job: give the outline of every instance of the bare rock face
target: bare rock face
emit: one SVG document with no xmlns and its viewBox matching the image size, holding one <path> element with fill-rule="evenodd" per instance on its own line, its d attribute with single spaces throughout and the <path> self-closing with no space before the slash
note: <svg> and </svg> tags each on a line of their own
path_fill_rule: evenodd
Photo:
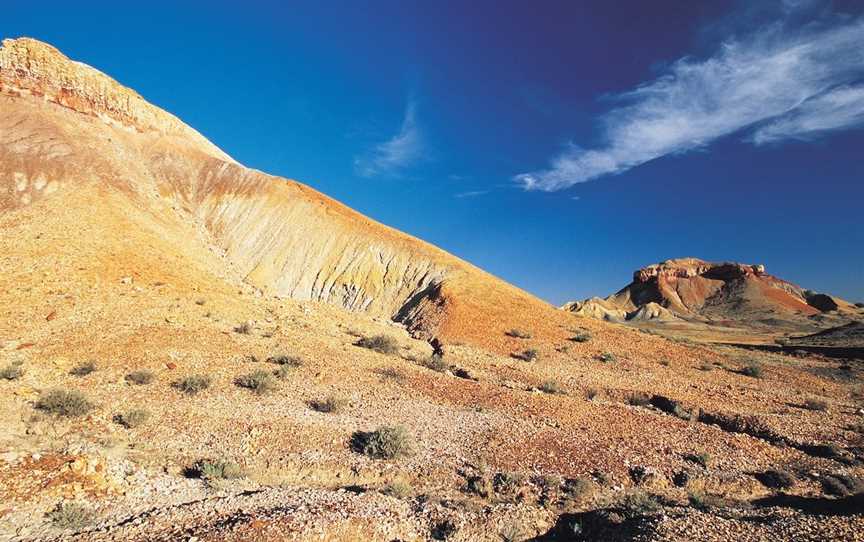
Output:
<svg viewBox="0 0 864 542">
<path fill-rule="evenodd" d="M 752 322 L 814 317 L 829 311 L 853 313 L 854 307 L 844 301 L 822 294 L 816 294 L 767 273 L 764 265 L 754 265 L 730 262 L 714 263 L 694 258 L 668 260 L 642 268 L 633 272 L 633 282 L 615 294 L 604 299 L 595 298 L 565 305 L 565 309 L 589 316 L 610 319 L 608 315 L 626 313 L 626 320 L 673 320 L 682 318 L 697 321 L 733 321 Z"/>
<path fill-rule="evenodd" d="M 418 336 L 470 341 L 474 324 L 483 324 L 485 337 L 532 320 L 554 308 L 433 246 L 378 223 L 300 183 L 245 168 L 177 118 L 146 102 L 141 96 L 93 68 L 71 60 L 51 46 L 31 39 L 4 40 L 0 53 L 0 214 L 24 210 L 38 203 L 58 212 L 105 221 L 116 221 L 116 213 L 109 216 L 105 205 L 120 206 L 131 224 L 109 224 L 119 232 L 125 227 L 151 227 L 163 236 L 176 236 L 176 246 L 206 250 L 221 257 L 224 264 L 223 276 L 250 284 L 262 295 L 319 301 L 405 323 Z M 80 231 L 69 231 L 70 247 L 84 240 Z"/>
</svg>

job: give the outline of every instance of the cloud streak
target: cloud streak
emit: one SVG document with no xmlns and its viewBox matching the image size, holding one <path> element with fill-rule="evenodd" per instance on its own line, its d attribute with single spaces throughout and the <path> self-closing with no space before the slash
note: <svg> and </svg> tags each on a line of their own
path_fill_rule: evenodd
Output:
<svg viewBox="0 0 864 542">
<path fill-rule="evenodd" d="M 391 138 L 377 145 L 365 154 L 354 158 L 354 170 L 357 175 L 368 178 L 375 177 L 396 177 L 400 175 L 409 167 L 421 159 L 423 155 L 424 147 L 423 136 L 416 119 L 416 105 L 414 101 L 409 101 L 406 107 L 401 126 L 399 132 Z"/>
<path fill-rule="evenodd" d="M 864 124 L 864 35 L 864 19 L 836 18 L 793 30 L 782 22 L 763 28 L 752 37 L 724 42 L 715 54 L 704 60 L 680 59 L 658 78 L 612 98 L 620 105 L 601 117 L 602 144 L 592 149 L 571 145 L 554 159 L 547 169 L 517 175 L 514 180 L 529 190 L 556 191 L 603 176 L 618 174 L 657 158 L 702 149 L 718 138 L 743 131 L 750 132 L 746 140 L 757 145 L 795 139 L 811 139 L 830 131 L 858 127 Z"/>
</svg>

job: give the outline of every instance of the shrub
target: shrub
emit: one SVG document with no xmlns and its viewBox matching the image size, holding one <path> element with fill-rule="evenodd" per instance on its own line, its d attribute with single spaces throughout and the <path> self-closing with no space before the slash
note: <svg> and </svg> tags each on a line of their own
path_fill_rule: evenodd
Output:
<svg viewBox="0 0 864 542">
<path fill-rule="evenodd" d="M 422 365 L 427 368 L 434 371 L 442 373 L 449 370 L 449 366 L 444 360 L 442 356 L 432 355 L 427 359 L 423 361 Z"/>
<path fill-rule="evenodd" d="M 154 376 L 153 372 L 146 370 L 139 370 L 128 373 L 125 377 L 127 381 L 134 384 L 141 385 L 149 384 L 153 380 Z"/>
<path fill-rule="evenodd" d="M 399 348 L 398 341 L 392 337 L 382 334 L 381 334 L 370 337 L 362 337 L 354 344 L 357 346 L 369 349 L 385 355 L 393 355 L 397 353 Z"/>
<path fill-rule="evenodd" d="M 405 378 L 403 374 L 398 370 L 392 367 L 387 367 L 383 368 L 377 369 L 374 372 L 384 379 L 391 380 L 398 382 L 402 382 Z"/>
<path fill-rule="evenodd" d="M 815 398 L 807 398 L 804 403 L 804 408 L 814 411 L 823 411 L 827 410 L 828 406 L 827 402 L 821 399 Z"/>
<path fill-rule="evenodd" d="M 712 458 L 710 454 L 705 452 L 701 452 L 703 453 L 689 454 L 684 458 L 703 467 L 708 468 Z"/>
<path fill-rule="evenodd" d="M 581 476 L 576 478 L 564 480 L 563 490 L 568 499 L 577 500 L 589 497 L 595 490 L 597 486 L 588 476 Z"/>
<path fill-rule="evenodd" d="M 24 370 L 21 366 L 21 364 L 15 364 L 13 363 L 0 370 L 0 379 L 10 380 L 16 380 L 22 377 L 24 373 Z"/>
<path fill-rule="evenodd" d="M 472 494 L 485 498 L 489 497 L 493 491 L 491 481 L 485 476 L 478 475 L 474 476 L 469 476 L 466 481 L 465 491 Z"/>
<path fill-rule="evenodd" d="M 584 391 L 584 395 L 585 399 L 590 401 L 594 399 L 598 396 L 600 392 L 597 388 L 589 387 Z"/>
<path fill-rule="evenodd" d="M 275 372 L 274 374 L 276 378 L 284 380 L 293 372 L 293 368 L 288 365 L 281 365 Z"/>
<path fill-rule="evenodd" d="M 517 492 L 524 482 L 524 476 L 518 473 L 512 473 L 502 472 L 496 474 L 493 478 L 492 482 L 494 490 L 498 493 L 505 494 L 513 494 Z"/>
<path fill-rule="evenodd" d="M 235 479 L 241 478 L 245 476 L 243 469 L 235 463 L 227 460 L 219 460 L 203 459 L 196 462 L 187 472 L 191 476 L 200 478 L 209 481 Z"/>
<path fill-rule="evenodd" d="M 667 367 L 671 365 L 671 363 L 669 360 L 665 359 L 664 359 L 657 362 L 661 365 Z"/>
<path fill-rule="evenodd" d="M 310 402 L 310 406 L 316 411 L 324 413 L 337 413 L 342 410 L 343 410 L 347 403 L 348 402 L 344 399 L 332 395 L 322 400 L 314 400 Z"/>
<path fill-rule="evenodd" d="M 613 353 L 609 352 L 604 352 L 597 357 L 598 360 L 608 363 L 617 361 L 616 357 Z"/>
<path fill-rule="evenodd" d="M 115 421 L 121 425 L 130 429 L 141 426 L 149 419 L 150 415 L 148 411 L 141 409 L 135 409 L 124 413 L 118 414 L 115 417 Z"/>
<path fill-rule="evenodd" d="M 707 372 L 713 370 L 714 366 L 709 363 L 701 363 L 698 368 L 699 370 Z"/>
<path fill-rule="evenodd" d="M 92 373 L 96 370 L 96 366 L 94 362 L 90 361 L 79 364 L 70 371 L 71 375 L 80 377 L 88 375 Z"/>
<path fill-rule="evenodd" d="M 411 437 L 407 431 L 401 426 L 390 427 L 386 426 L 371 432 L 356 432 L 352 435 L 351 444 L 352 450 L 376 459 L 392 459 L 410 454 L 412 447 Z"/>
<path fill-rule="evenodd" d="M 211 381 L 210 377 L 205 375 L 190 375 L 174 383 L 174 387 L 183 392 L 189 395 L 194 395 L 210 387 Z"/>
<path fill-rule="evenodd" d="M 274 356 L 268 357 L 266 361 L 269 363 L 277 364 L 284 367 L 293 368 L 298 368 L 302 366 L 304 362 L 301 357 L 285 355 L 286 354 L 281 354 Z"/>
<path fill-rule="evenodd" d="M 431 537 L 435 540 L 447 540 L 457 533 L 458 529 L 455 523 L 450 520 L 443 520 L 434 525 L 431 530 Z"/>
<path fill-rule="evenodd" d="M 80 530 L 93 522 L 93 514 L 88 507 L 80 503 L 68 501 L 63 501 L 45 515 L 57 528 L 66 529 Z"/>
<path fill-rule="evenodd" d="M 558 382 L 554 380 L 546 380 L 540 385 L 539 389 L 543 392 L 549 394 L 565 394 L 566 392 L 562 386 Z"/>
<path fill-rule="evenodd" d="M 59 390 L 52 390 L 42 395 L 36 404 L 36 408 L 63 417 L 77 417 L 86 414 L 94 408 L 94 405 L 80 392 L 72 390 Z"/>
<path fill-rule="evenodd" d="M 248 322 L 243 322 L 234 328 L 234 331 L 239 334 L 250 334 L 252 330 L 252 325 Z"/>
<path fill-rule="evenodd" d="M 505 332 L 506 335 L 514 338 L 525 339 L 529 339 L 532 337 L 530 333 L 516 328 L 514 328 Z"/>
<path fill-rule="evenodd" d="M 651 405 L 651 399 L 649 395 L 643 392 L 634 392 L 629 395 L 627 399 L 628 404 L 634 406 L 638 406 L 643 407 Z"/>
<path fill-rule="evenodd" d="M 619 507 L 625 516 L 629 518 L 633 518 L 652 514 L 660 510 L 661 506 L 659 502 L 651 495 L 642 491 L 634 491 L 624 496 L 619 503 Z"/>
<path fill-rule="evenodd" d="M 864 493 L 864 479 L 843 474 L 834 474 L 822 478 L 822 486 L 825 493 L 836 496 L 843 497 Z"/>
<path fill-rule="evenodd" d="M 538 358 L 539 354 L 536 349 L 527 349 L 523 351 L 511 354 L 513 358 L 528 362 L 533 362 Z"/>
<path fill-rule="evenodd" d="M 502 542 L 521 542 L 527 539 L 526 531 L 516 520 L 512 520 L 502 526 L 499 532 Z"/>
<path fill-rule="evenodd" d="M 402 499 L 411 495 L 413 491 L 411 485 L 403 481 L 397 480 L 386 484 L 379 490 L 384 494 L 393 497 Z"/>
<path fill-rule="evenodd" d="M 580 332 L 570 338 L 569 340 L 574 342 L 583 343 L 588 342 L 592 337 L 590 333 L 584 332 Z"/>
<path fill-rule="evenodd" d="M 755 475 L 758 481 L 767 487 L 774 489 L 787 489 L 793 487 L 796 482 L 795 476 L 786 470 L 777 469 L 773 469 Z"/>
<path fill-rule="evenodd" d="M 755 378 L 762 378 L 764 371 L 762 365 L 759 363 L 754 361 L 750 361 L 740 371 L 743 375 Z"/>
<path fill-rule="evenodd" d="M 708 494 L 702 491 L 692 491 L 688 493 L 688 500 L 691 506 L 703 511 L 708 511 L 715 508 L 724 508 L 730 503 L 719 496 Z"/>
<path fill-rule="evenodd" d="M 249 389 L 260 395 L 268 393 L 275 389 L 276 384 L 271 373 L 263 370 L 259 370 L 248 374 L 239 376 L 234 380 L 237 386 Z"/>
</svg>

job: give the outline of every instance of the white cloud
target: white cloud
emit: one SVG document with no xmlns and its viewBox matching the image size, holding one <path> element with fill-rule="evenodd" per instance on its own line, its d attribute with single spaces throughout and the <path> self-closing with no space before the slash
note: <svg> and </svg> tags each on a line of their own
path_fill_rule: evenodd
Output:
<svg viewBox="0 0 864 542">
<path fill-rule="evenodd" d="M 862 105 L 862 86 L 849 86 L 864 80 L 864 20 L 833 17 L 829 23 L 815 23 L 803 28 L 791 29 L 782 22 L 763 28 L 753 37 L 725 42 L 714 55 L 704 60 L 679 59 L 662 76 L 614 98 L 622 105 L 608 112 L 601 120 L 604 143 L 597 148 L 584 149 L 573 145 L 554 159 L 548 169 L 516 175 L 515 180 L 526 189 L 559 190 L 606 175 L 621 173 L 659 157 L 701 149 L 718 138 L 747 129 L 756 129 L 749 140 L 757 144 L 795 138 L 808 138 L 832 130 L 861 125 Z"/>
<path fill-rule="evenodd" d="M 355 157 L 354 162 L 355 173 L 363 177 L 372 177 L 381 176 L 390 177 L 397 176 L 410 166 L 422 158 L 424 149 L 424 145 L 422 133 L 416 121 L 416 105 L 414 101 L 409 101 L 406 107 L 400 130 L 395 136 L 377 145 L 364 155 Z"/>
</svg>

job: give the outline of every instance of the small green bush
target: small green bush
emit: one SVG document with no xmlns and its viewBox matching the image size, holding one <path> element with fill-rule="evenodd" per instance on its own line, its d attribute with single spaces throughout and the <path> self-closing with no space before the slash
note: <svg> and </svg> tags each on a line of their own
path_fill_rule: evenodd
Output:
<svg viewBox="0 0 864 542">
<path fill-rule="evenodd" d="M 196 462 L 191 469 L 187 469 L 190 475 L 209 481 L 237 479 L 246 476 L 243 470 L 240 466 L 233 462 L 225 460 L 202 459 Z"/>
<path fill-rule="evenodd" d="M 410 454 L 412 450 L 412 441 L 408 432 L 401 426 L 381 427 L 371 432 L 356 432 L 352 435 L 351 448 L 356 452 L 378 459 L 392 459 Z"/>
<path fill-rule="evenodd" d="M 757 480 L 765 486 L 774 489 L 788 489 L 793 487 L 796 483 L 796 477 L 791 473 L 785 470 L 779 469 L 773 469 L 757 474 L 756 476 Z"/>
<path fill-rule="evenodd" d="M 13 363 L 3 368 L 0 372 L 0 379 L 10 380 L 16 380 L 20 378 L 24 375 L 24 370 L 20 364 L 15 364 Z"/>
<path fill-rule="evenodd" d="M 807 398 L 804 403 L 804 408 L 814 411 L 826 411 L 828 408 L 828 403 L 822 399 L 816 398 Z"/>
<path fill-rule="evenodd" d="M 118 414 L 114 417 L 116 422 L 125 427 L 130 429 L 138 427 L 144 424 L 149 419 L 150 415 L 148 411 L 141 409 L 136 409 L 123 413 Z"/>
<path fill-rule="evenodd" d="M 147 370 L 138 370 L 128 373 L 125 377 L 126 381 L 138 385 L 143 385 L 151 383 L 154 378 L 154 372 Z"/>
<path fill-rule="evenodd" d="M 523 351 L 511 354 L 512 357 L 526 362 L 532 362 L 538 360 L 539 352 L 535 349 L 527 349 Z"/>
<path fill-rule="evenodd" d="M 827 494 L 842 497 L 856 495 L 864 493 L 864 478 L 857 477 L 843 474 L 834 474 L 822 478 L 822 485 L 823 491 Z"/>
<path fill-rule="evenodd" d="M 56 389 L 44 393 L 36 403 L 36 408 L 59 416 L 72 418 L 81 416 L 86 414 L 92 410 L 94 406 L 83 393 L 73 390 L 68 390 Z"/>
<path fill-rule="evenodd" d="M 381 334 L 370 337 L 363 337 L 355 343 L 358 346 L 372 350 L 385 355 L 393 355 L 397 353 L 399 349 L 399 345 L 395 338 L 382 334 Z"/>
<path fill-rule="evenodd" d="M 603 362 L 608 363 L 617 361 L 616 357 L 613 353 L 609 352 L 605 352 L 601 354 L 600 354 L 597 359 Z"/>
<path fill-rule="evenodd" d="M 387 484 L 381 488 L 381 493 L 396 498 L 403 499 L 411 495 L 413 491 L 411 485 L 405 482 L 396 480 Z"/>
<path fill-rule="evenodd" d="M 81 377 L 86 376 L 96 371 L 96 366 L 94 362 L 90 361 L 79 364 L 70 371 L 70 375 L 77 376 Z"/>
<path fill-rule="evenodd" d="M 210 387 L 211 383 L 211 377 L 204 375 L 190 375 L 174 383 L 173 386 L 180 391 L 189 395 L 194 395 Z"/>
<path fill-rule="evenodd" d="M 343 410 L 347 404 L 346 400 L 342 398 L 331 395 L 321 400 L 314 400 L 310 402 L 310 405 L 313 410 L 324 413 L 337 413 Z"/>
<path fill-rule="evenodd" d="M 269 363 L 277 364 L 284 367 L 293 368 L 297 368 L 301 367 L 304 363 L 303 359 L 300 357 L 282 354 L 274 356 L 268 357 L 266 361 Z"/>
<path fill-rule="evenodd" d="M 710 454 L 706 452 L 691 454 L 685 456 L 685 459 L 702 466 L 702 467 L 707 468 L 709 467 L 712 458 Z"/>
<path fill-rule="evenodd" d="M 442 356 L 432 355 L 422 363 L 423 366 L 431 370 L 442 373 L 447 371 L 450 367 L 444 360 Z"/>
<path fill-rule="evenodd" d="M 761 364 L 755 361 L 751 361 L 746 364 L 740 371 L 743 375 L 754 378 L 760 378 L 763 376 L 764 370 Z"/>
<path fill-rule="evenodd" d="M 517 328 L 513 328 L 505 332 L 506 335 L 510 337 L 522 339 L 529 339 L 533 336 L 530 333 L 523 330 Z"/>
<path fill-rule="evenodd" d="M 590 333 L 584 332 L 580 332 L 582 333 L 578 333 L 569 339 L 571 341 L 580 343 L 584 343 L 590 341 L 592 337 Z"/>
<path fill-rule="evenodd" d="M 662 508 L 661 504 L 657 501 L 655 497 L 642 491 L 634 491 L 624 496 L 619 503 L 619 507 L 625 517 L 634 518 L 643 516 L 655 513 Z"/>
<path fill-rule="evenodd" d="M 269 393 L 276 388 L 276 383 L 271 373 L 263 370 L 259 370 L 251 373 L 239 376 L 234 380 L 237 386 L 249 389 L 260 395 Z"/>
<path fill-rule="evenodd" d="M 94 516 L 91 510 L 83 504 L 71 501 L 63 501 L 50 511 L 46 515 L 55 527 L 62 529 L 79 530 L 91 524 L 94 520 Z"/>
<path fill-rule="evenodd" d="M 546 380 L 540 385 L 539 389 L 543 392 L 549 394 L 566 394 L 565 390 L 557 381 L 553 380 Z"/>
</svg>

